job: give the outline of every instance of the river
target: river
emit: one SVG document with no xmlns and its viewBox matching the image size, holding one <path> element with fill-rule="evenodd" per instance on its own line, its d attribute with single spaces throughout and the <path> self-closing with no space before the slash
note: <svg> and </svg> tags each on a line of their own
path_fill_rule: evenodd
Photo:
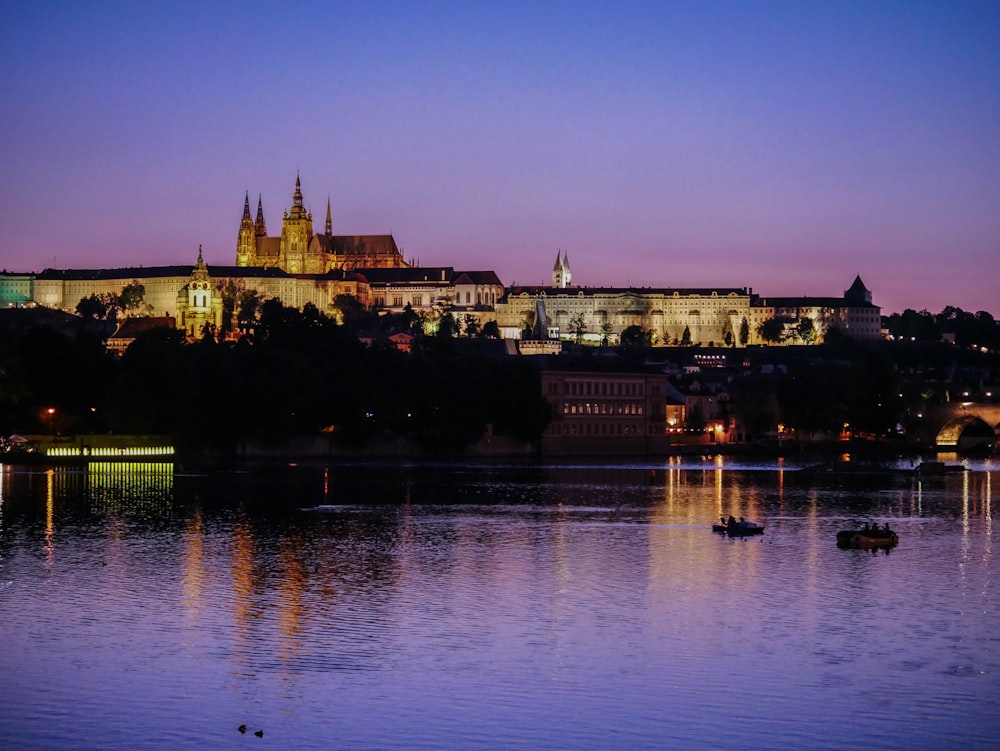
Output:
<svg viewBox="0 0 1000 751">
<path fill-rule="evenodd" d="M 94 464 L 75 467 L 0 467 L 0 745 L 9 749 L 532 749 L 993 749 L 1000 734 L 1000 592 L 992 560 L 993 490 L 999 466 L 986 460 L 937 477 L 921 477 L 903 466 L 851 465 L 855 471 L 815 471 L 780 462 L 748 463 L 708 456 L 651 463 L 528 465 L 493 464 L 290 466 L 201 474 L 169 464 Z M 836 531 L 867 521 L 889 522 L 901 540 L 892 550 L 843 550 L 836 546 Z M 766 524 L 763 536 L 734 540 L 710 531 L 711 522 L 731 513 Z"/>
</svg>

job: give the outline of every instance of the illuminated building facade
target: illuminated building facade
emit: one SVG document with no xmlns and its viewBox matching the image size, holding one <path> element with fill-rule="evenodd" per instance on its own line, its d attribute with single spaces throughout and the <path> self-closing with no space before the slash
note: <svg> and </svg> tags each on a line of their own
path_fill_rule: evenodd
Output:
<svg viewBox="0 0 1000 751">
<path fill-rule="evenodd" d="M 808 343 L 798 336 L 803 318 L 810 318 L 815 332 L 814 342 L 820 342 L 832 327 L 856 339 L 877 340 L 881 338 L 881 309 L 872 303 L 871 293 L 858 276 L 842 297 L 763 298 L 747 288 L 684 289 L 573 287 L 513 287 L 495 309 L 498 325 L 504 338 L 518 339 L 533 322 L 538 301 L 544 306 L 550 336 L 596 344 L 606 339 L 612 345 L 619 343 L 622 331 L 634 325 L 651 336 L 653 345 L 741 346 L 741 331 L 745 331 L 747 345 Z M 771 319 L 782 321 L 785 336 L 779 341 L 768 342 L 761 336 L 760 325 Z M 552 277 L 555 283 L 561 273 L 558 261 Z"/>
<path fill-rule="evenodd" d="M 34 275 L 28 274 L 15 274 L 4 271 L 0 273 L 0 307 L 22 307 L 34 301 Z"/>
<path fill-rule="evenodd" d="M 497 305 L 497 321 L 504 338 L 518 338 L 535 314 L 536 300 L 543 300 L 549 324 L 550 336 L 575 340 L 579 327 L 581 341 L 598 343 L 606 338 L 611 345 L 617 343 L 623 330 L 637 325 L 645 332 L 653 331 L 654 344 L 681 344 L 687 329 L 691 344 L 722 345 L 728 335 L 736 339 L 742 322 L 750 313 L 751 295 L 748 289 L 693 289 L 516 287 L 509 290 L 506 298 Z"/>
<path fill-rule="evenodd" d="M 670 444 L 668 434 L 667 405 L 670 388 L 667 374 L 661 373 L 643 373 L 543 370 L 541 374 L 542 394 L 549 404 L 552 418 L 541 438 L 542 453 L 550 455 L 583 455 L 594 454 L 617 455 L 639 455 L 666 451 Z"/>
<path fill-rule="evenodd" d="M 787 344 L 800 344 L 805 343 L 799 334 L 802 321 L 807 318 L 811 320 L 817 342 L 822 342 L 828 330 L 837 329 L 842 333 L 853 338 L 863 340 L 878 340 L 882 338 L 880 308 L 872 303 L 872 295 L 858 275 L 843 297 L 755 297 L 750 312 L 751 343 L 764 343 L 759 334 L 759 328 L 765 321 L 773 319 L 782 322 L 784 331 L 783 342 Z"/>
<path fill-rule="evenodd" d="M 126 286 L 137 283 L 144 286 L 144 306 L 149 314 L 176 317 L 180 328 L 189 328 L 180 321 L 196 313 L 207 318 L 215 315 L 211 311 L 222 290 L 231 285 L 240 290 L 255 290 L 262 299 L 278 298 L 286 305 L 300 308 L 310 302 L 322 311 L 328 311 L 339 294 L 354 296 L 364 305 L 370 305 L 370 288 L 366 280 L 358 274 L 335 270 L 322 274 L 292 276 L 277 268 L 218 266 L 207 266 L 200 258 L 195 266 L 132 267 L 113 269 L 46 270 L 35 276 L 35 300 L 39 305 L 73 312 L 80 300 L 91 295 L 120 294 Z M 204 274 L 212 288 L 207 296 L 197 296 L 196 291 L 204 292 Z"/>
<path fill-rule="evenodd" d="M 263 212 L 262 200 L 259 196 L 256 219 L 252 219 L 248 192 L 245 196 L 243 212 L 238 232 L 235 265 L 241 267 L 278 268 L 290 274 L 324 274 L 332 270 L 350 270 L 373 268 L 403 268 L 408 267 L 392 235 L 334 235 L 330 203 L 328 199 L 325 227 L 323 234 L 314 234 L 312 214 L 304 206 L 300 180 L 297 175 L 292 206 L 283 213 L 281 235 L 268 237 Z"/>
</svg>

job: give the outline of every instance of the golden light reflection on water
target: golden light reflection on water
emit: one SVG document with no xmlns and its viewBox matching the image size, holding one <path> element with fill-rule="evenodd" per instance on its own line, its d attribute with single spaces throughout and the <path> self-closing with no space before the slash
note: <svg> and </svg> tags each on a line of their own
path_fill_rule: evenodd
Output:
<svg viewBox="0 0 1000 751">
<path fill-rule="evenodd" d="M 281 636 L 279 644 L 281 661 L 287 665 L 294 664 L 302 649 L 303 620 L 307 615 L 304 596 L 308 586 L 308 574 L 301 555 L 303 548 L 301 539 L 296 535 L 288 535 L 281 540 L 279 546 L 279 559 L 281 571 L 277 602 L 277 618 Z"/>
<path fill-rule="evenodd" d="M 252 639 L 253 632 L 252 625 L 259 613 L 259 609 L 254 607 L 254 594 L 259 584 L 259 577 L 256 567 L 256 555 L 252 529 L 247 518 L 242 516 L 233 528 L 232 537 L 231 574 L 233 594 L 233 612 L 235 632 L 238 644 L 237 654 L 243 654 L 246 647 Z"/>
<path fill-rule="evenodd" d="M 54 549 L 53 537 L 54 533 L 54 480 L 55 474 L 54 470 L 50 468 L 46 473 L 46 518 L 45 537 L 46 565 L 51 567 L 53 561 Z"/>
<path fill-rule="evenodd" d="M 202 514 L 200 510 L 196 510 L 187 521 L 183 539 L 183 579 L 182 584 L 184 608 L 189 627 L 197 626 L 197 620 L 202 608 L 202 587 L 205 579 L 204 562 L 204 534 Z"/>
</svg>

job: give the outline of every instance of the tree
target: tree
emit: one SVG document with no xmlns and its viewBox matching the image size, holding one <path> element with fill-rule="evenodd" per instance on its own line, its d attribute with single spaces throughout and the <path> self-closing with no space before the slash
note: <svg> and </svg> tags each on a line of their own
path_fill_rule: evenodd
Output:
<svg viewBox="0 0 1000 751">
<path fill-rule="evenodd" d="M 887 328 L 891 336 L 898 339 L 912 339 L 917 341 L 932 342 L 940 341 L 941 333 L 938 321 L 926 310 L 916 311 L 906 308 L 902 314 L 893 314 L 885 319 Z"/>
<path fill-rule="evenodd" d="M 780 342 L 783 338 L 784 326 L 781 320 L 770 318 L 760 324 L 757 332 L 764 341 L 774 343 Z"/>
<path fill-rule="evenodd" d="M 806 344 L 812 343 L 816 339 L 817 335 L 815 327 L 812 318 L 805 316 L 800 321 L 797 329 L 798 337 Z"/>
<path fill-rule="evenodd" d="M 587 329 L 586 320 L 581 312 L 572 318 L 569 323 L 570 330 L 575 336 L 578 345 L 582 342 L 583 336 Z"/>
<path fill-rule="evenodd" d="M 131 314 L 143 306 L 144 301 L 145 289 L 144 285 L 134 280 L 124 287 L 119 297 L 119 305 L 125 312 Z"/>
<path fill-rule="evenodd" d="M 452 312 L 448 310 L 441 315 L 437 321 L 437 327 L 436 336 L 443 338 L 451 338 L 456 336 L 458 332 L 458 324 Z"/>
<path fill-rule="evenodd" d="M 464 319 L 464 332 L 467 337 L 476 337 L 479 335 L 480 327 L 478 320 L 471 314 L 465 314 Z"/>
<path fill-rule="evenodd" d="M 245 290 L 240 293 L 237 320 L 241 328 L 248 328 L 252 326 L 257 322 L 261 305 L 261 299 L 256 290 Z"/>
<path fill-rule="evenodd" d="M 89 297 L 85 297 L 80 300 L 76 307 L 76 313 L 82 317 L 89 317 L 98 320 L 105 320 L 107 313 L 107 307 L 103 301 L 95 294 L 91 294 Z"/>
<path fill-rule="evenodd" d="M 332 304 L 334 314 L 338 322 L 354 330 L 358 330 L 368 323 L 368 312 L 363 305 L 355 296 L 347 294 L 341 294 L 336 296 Z"/>
<path fill-rule="evenodd" d="M 620 343 L 623 348 L 634 349 L 643 347 L 646 343 L 646 337 L 640 325 L 632 325 L 625 328 L 620 335 Z"/>
<path fill-rule="evenodd" d="M 690 346 L 692 343 L 692 337 L 690 329 L 688 326 L 685 326 L 680 342 L 680 346 Z"/>
<path fill-rule="evenodd" d="M 741 322 L 739 332 L 739 344 L 744 347 L 748 345 L 750 334 L 750 328 L 747 319 L 744 317 Z"/>
<path fill-rule="evenodd" d="M 601 326 L 602 339 L 606 343 L 608 339 L 613 331 L 613 325 L 609 322 L 604 322 Z"/>
<path fill-rule="evenodd" d="M 235 318 L 236 308 L 239 296 L 242 291 L 242 287 L 231 278 L 219 289 L 222 300 L 222 320 L 219 332 L 221 337 L 224 338 L 232 331 Z"/>
<path fill-rule="evenodd" d="M 83 317 L 90 317 L 99 320 L 115 321 L 117 317 L 117 312 L 120 307 L 120 301 L 118 295 L 111 293 L 103 293 L 99 295 L 92 294 L 88 297 L 82 298 L 76 307 L 76 312 Z"/>
<path fill-rule="evenodd" d="M 823 337 L 823 343 L 832 345 L 837 344 L 843 341 L 844 337 L 843 331 L 839 327 L 831 326 L 825 330 Z"/>
<path fill-rule="evenodd" d="M 496 320 L 492 320 L 485 323 L 482 328 L 481 337 L 484 338 L 499 339 L 500 335 L 499 328 Z"/>
</svg>

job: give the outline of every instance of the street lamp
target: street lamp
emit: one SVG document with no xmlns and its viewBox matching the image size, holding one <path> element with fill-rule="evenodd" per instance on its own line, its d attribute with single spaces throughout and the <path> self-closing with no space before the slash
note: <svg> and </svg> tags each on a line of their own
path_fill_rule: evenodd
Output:
<svg viewBox="0 0 1000 751">
<path fill-rule="evenodd" d="M 52 427 L 53 417 L 56 411 L 55 407 L 50 407 L 46 409 L 47 416 L 48 428 L 50 433 L 52 433 Z"/>
</svg>

